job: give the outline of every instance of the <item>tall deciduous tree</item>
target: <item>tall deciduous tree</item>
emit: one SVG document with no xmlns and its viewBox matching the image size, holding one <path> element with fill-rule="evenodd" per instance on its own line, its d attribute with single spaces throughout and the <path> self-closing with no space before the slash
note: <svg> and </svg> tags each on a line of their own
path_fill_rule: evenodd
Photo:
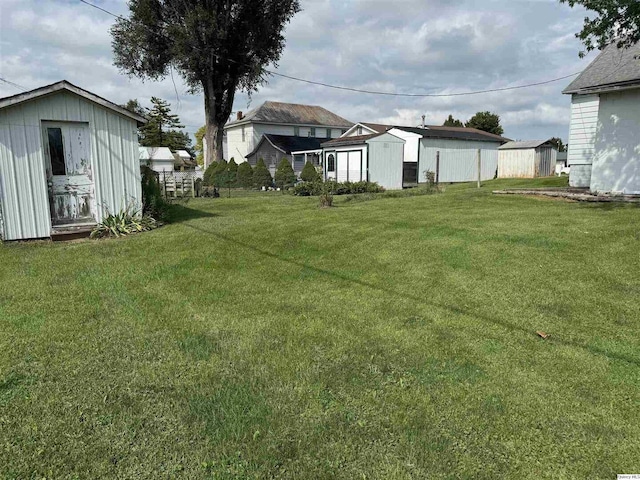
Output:
<svg viewBox="0 0 640 480">
<path fill-rule="evenodd" d="M 236 90 L 241 89 L 250 93 L 265 79 L 265 66 L 278 62 L 284 47 L 284 27 L 299 9 L 299 0 L 129 0 L 130 17 L 117 20 L 111 31 L 115 65 L 129 75 L 150 79 L 164 78 L 174 69 L 178 71 L 193 92 L 200 91 L 204 92 L 207 154 L 206 164 L 222 159 L 223 127 L 231 113 Z"/>
<path fill-rule="evenodd" d="M 501 135 L 505 132 L 500 124 L 500 117 L 496 114 L 486 111 L 477 113 L 464 125 L 467 127 L 474 128 L 498 135 Z"/>
<path fill-rule="evenodd" d="M 204 144 L 203 139 L 206 133 L 206 126 L 202 126 L 197 130 L 195 134 L 196 142 L 194 149 L 196 154 L 196 163 L 202 167 L 204 166 Z"/>
<path fill-rule="evenodd" d="M 456 127 L 464 127 L 464 126 L 463 122 L 457 119 L 456 119 L 450 114 L 443 124 L 443 126 Z"/>
<path fill-rule="evenodd" d="M 575 35 L 584 43 L 587 52 L 597 48 L 601 49 L 616 40 L 618 48 L 628 47 L 640 41 L 640 2 L 636 0 L 560 0 L 561 3 L 567 3 L 572 7 L 579 5 L 596 13 L 595 17 L 586 17 L 581 31 Z M 584 52 L 580 52 L 580 56 L 584 56 Z"/>
</svg>

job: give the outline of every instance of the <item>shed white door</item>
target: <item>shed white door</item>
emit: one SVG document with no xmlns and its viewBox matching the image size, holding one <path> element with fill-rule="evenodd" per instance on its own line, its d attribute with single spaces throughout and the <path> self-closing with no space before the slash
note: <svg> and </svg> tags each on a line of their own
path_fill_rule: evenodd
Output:
<svg viewBox="0 0 640 480">
<path fill-rule="evenodd" d="M 88 124 L 78 123 L 62 123 L 44 122 L 43 127 L 44 146 L 52 226 L 92 224 L 96 223 L 95 208 L 95 192 L 90 157 L 90 140 Z"/>
<path fill-rule="evenodd" d="M 357 182 L 363 180 L 362 167 L 362 151 L 358 150 L 359 151 L 337 152 L 337 182 L 343 182 L 347 181 L 352 182 Z"/>
</svg>

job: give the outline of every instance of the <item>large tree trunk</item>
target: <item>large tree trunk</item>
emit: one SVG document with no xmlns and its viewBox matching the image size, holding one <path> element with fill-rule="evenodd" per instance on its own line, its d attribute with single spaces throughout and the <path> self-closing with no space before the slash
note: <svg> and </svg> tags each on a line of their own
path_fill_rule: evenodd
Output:
<svg viewBox="0 0 640 480">
<path fill-rule="evenodd" d="M 205 110 L 206 132 L 204 137 L 206 141 L 206 149 L 204 157 L 204 164 L 205 168 L 213 162 L 220 162 L 223 158 L 223 148 L 224 126 L 230 115 L 235 95 L 235 82 L 230 86 L 224 86 L 216 85 L 210 76 L 203 82 L 203 86 L 205 105 Z"/>
</svg>

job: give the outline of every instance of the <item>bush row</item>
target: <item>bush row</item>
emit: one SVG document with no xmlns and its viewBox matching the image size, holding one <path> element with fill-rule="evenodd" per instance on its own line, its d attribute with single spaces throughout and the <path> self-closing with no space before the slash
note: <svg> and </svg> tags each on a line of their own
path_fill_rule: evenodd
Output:
<svg viewBox="0 0 640 480">
<path fill-rule="evenodd" d="M 326 193 L 333 195 L 341 195 L 384 192 L 384 188 L 379 185 L 375 182 L 362 181 L 358 182 L 340 182 L 330 181 L 326 182 L 317 181 L 313 182 L 298 182 L 293 188 L 293 194 L 299 196 L 317 196 Z"/>
</svg>

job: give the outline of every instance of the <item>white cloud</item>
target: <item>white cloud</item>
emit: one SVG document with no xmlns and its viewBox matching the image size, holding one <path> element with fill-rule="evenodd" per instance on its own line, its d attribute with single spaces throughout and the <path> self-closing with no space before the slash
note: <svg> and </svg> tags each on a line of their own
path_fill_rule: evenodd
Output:
<svg viewBox="0 0 640 480">
<path fill-rule="evenodd" d="M 450 93 L 517 85 L 558 77 L 582 70 L 590 60 L 577 58 L 582 46 L 573 35 L 580 27 L 584 13 L 553 1 L 531 1 L 495 0 L 491 2 L 432 0 L 404 0 L 393 2 L 386 0 L 303 0 L 303 11 L 296 16 L 286 30 L 287 45 L 279 65 L 279 72 L 317 81 L 371 90 L 406 93 Z M 160 82 L 144 82 L 121 75 L 112 63 L 109 28 L 115 19 L 106 14 L 76 1 L 2 0 L 0 7 L 0 76 L 31 89 L 63 78 L 120 104 L 136 97 L 145 105 L 152 95 L 168 99 L 192 134 L 204 120 L 202 96 L 186 94 L 187 88 L 177 75 Z M 440 98 L 416 98 L 377 96 L 334 90 L 272 76 L 251 99 L 240 91 L 236 96 L 235 110 L 246 110 L 268 99 L 300 103 L 319 104 L 353 121 L 382 121 L 390 123 L 417 125 L 423 113 L 428 123 L 440 124 L 450 113 L 464 121 L 479 110 L 491 110 L 501 115 L 507 135 L 516 138 L 567 137 L 569 99 L 560 93 L 569 80 L 528 89 L 473 96 Z M 99 5 L 117 14 L 127 14 L 125 0 L 102 0 Z M 0 83 L 0 96 L 15 94 L 17 89 Z"/>
</svg>

